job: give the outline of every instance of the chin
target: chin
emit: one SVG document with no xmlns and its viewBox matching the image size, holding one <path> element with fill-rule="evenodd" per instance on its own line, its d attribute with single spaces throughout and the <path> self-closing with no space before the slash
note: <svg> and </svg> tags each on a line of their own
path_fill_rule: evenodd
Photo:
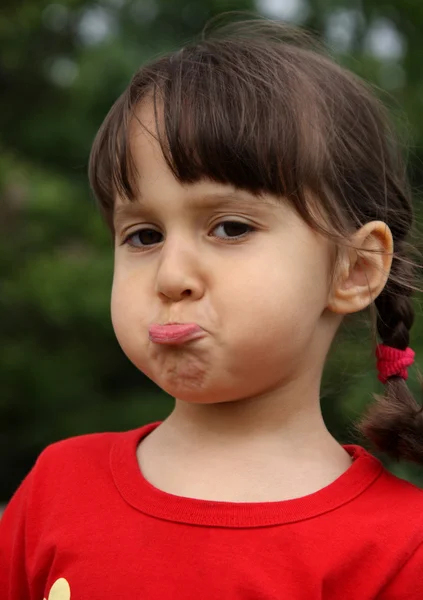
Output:
<svg viewBox="0 0 423 600">
<path fill-rule="evenodd" d="M 200 386 L 193 382 L 181 381 L 177 383 L 173 382 L 167 382 L 155 380 L 158 386 L 168 394 L 177 399 L 188 403 L 197 404 L 208 404 L 216 401 L 216 396 L 213 391 Z"/>
<path fill-rule="evenodd" d="M 199 386 L 197 382 L 190 381 L 168 382 L 157 380 L 154 382 L 168 394 L 177 400 L 185 402 L 189 404 L 206 405 L 229 402 L 236 400 L 229 392 L 223 394 L 222 390 L 211 385 L 203 386 L 205 385 Z"/>
</svg>

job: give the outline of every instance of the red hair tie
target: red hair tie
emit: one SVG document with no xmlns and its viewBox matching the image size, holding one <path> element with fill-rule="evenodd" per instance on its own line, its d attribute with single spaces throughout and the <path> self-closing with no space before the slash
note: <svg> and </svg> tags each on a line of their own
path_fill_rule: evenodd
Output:
<svg viewBox="0 0 423 600">
<path fill-rule="evenodd" d="M 409 347 L 404 350 L 397 349 L 392 347 L 381 344 L 379 344 L 376 349 L 378 379 L 385 384 L 388 378 L 394 376 L 398 376 L 406 380 L 408 377 L 407 367 L 414 363 L 415 352 Z"/>
</svg>

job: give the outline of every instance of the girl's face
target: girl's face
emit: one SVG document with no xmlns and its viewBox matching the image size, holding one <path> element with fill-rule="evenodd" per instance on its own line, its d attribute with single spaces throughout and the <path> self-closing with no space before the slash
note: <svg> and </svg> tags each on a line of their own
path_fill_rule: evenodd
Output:
<svg viewBox="0 0 423 600">
<path fill-rule="evenodd" d="M 251 397 L 277 389 L 300 377 L 319 379 L 326 354 L 339 322 L 326 308 L 330 293 L 331 255 L 329 242 L 310 229 L 284 200 L 268 195 L 258 198 L 230 186 L 208 181 L 182 185 L 176 180 L 166 164 L 157 141 L 136 124 L 132 131 L 132 152 L 138 171 L 138 199 L 132 203 L 118 198 L 115 208 L 116 249 L 112 302 L 112 320 L 119 343 L 131 361 L 164 390 L 178 399 L 199 403 L 213 403 Z M 203 330 L 202 337 L 183 344 L 173 345 L 158 344 L 149 340 L 149 326 L 167 323 L 197 323 Z M 155 133 L 154 119 L 151 106 L 143 105 L 137 114 L 147 128 Z"/>
</svg>

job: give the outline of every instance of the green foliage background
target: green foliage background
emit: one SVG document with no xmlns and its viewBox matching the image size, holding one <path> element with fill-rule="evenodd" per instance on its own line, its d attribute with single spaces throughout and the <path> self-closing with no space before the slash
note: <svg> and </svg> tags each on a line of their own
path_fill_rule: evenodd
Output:
<svg viewBox="0 0 423 600">
<path fill-rule="evenodd" d="M 49 442 L 86 432 L 128 429 L 167 416 L 174 403 L 130 364 L 116 343 L 109 316 L 109 301 L 112 273 L 112 244 L 87 186 L 87 163 L 91 142 L 108 109 L 141 63 L 160 52 L 171 49 L 198 33 L 210 17 L 229 10 L 251 10 L 260 14 L 295 3 L 284 0 L 256 3 L 246 0 L 98 0 L 65 0 L 56 3 L 40 0 L 3 0 L 0 9 L 0 342 L 0 501 L 7 501 L 40 452 Z M 339 60 L 378 86 L 411 149 L 409 153 L 410 176 L 417 192 L 423 184 L 423 82 L 421 34 L 423 27 L 423 3 L 413 0 L 307 0 L 297 0 L 297 21 L 329 41 Z M 380 387 L 376 377 L 370 329 L 365 317 L 347 321 L 331 353 L 322 389 L 322 406 L 328 427 L 342 443 L 355 442 L 349 427 Z M 383 461 L 392 471 L 423 486 L 421 468 Z M 416 300 L 417 320 L 411 338 L 419 360 L 423 352 L 423 322 L 420 305 Z M 388 56 L 372 50 L 371 33 L 384 28 Z M 386 38 L 387 29 L 396 32 L 396 39 Z M 419 394 L 415 374 L 410 386 Z M 416 210 L 421 214 L 421 203 L 416 192 Z"/>
</svg>

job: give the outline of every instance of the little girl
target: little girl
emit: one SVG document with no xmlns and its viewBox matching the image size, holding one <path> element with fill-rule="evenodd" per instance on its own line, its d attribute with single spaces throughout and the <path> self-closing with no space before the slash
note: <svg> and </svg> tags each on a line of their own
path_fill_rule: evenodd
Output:
<svg viewBox="0 0 423 600">
<path fill-rule="evenodd" d="M 208 599 L 249 600 L 407 600 L 423 598 L 423 490 L 391 474 L 362 445 L 340 445 L 327 430 L 320 410 L 319 389 L 326 356 L 343 317 L 375 304 L 380 342 L 377 348 L 379 378 L 387 387 L 356 427 L 366 441 L 395 458 L 423 462 L 423 414 L 404 382 L 415 354 L 408 346 L 413 313 L 410 297 L 410 265 L 404 244 L 412 224 L 412 208 L 402 163 L 381 106 L 361 81 L 334 63 L 306 37 L 273 22 L 248 22 L 227 26 L 141 68 L 109 112 L 95 140 L 90 161 L 90 182 L 115 239 L 115 266 L 112 297 L 112 321 L 118 339 L 129 360 L 176 400 L 169 418 L 126 432 L 81 436 L 51 445 L 43 452 L 9 504 L 0 526 L 0 600 Z"/>
</svg>

